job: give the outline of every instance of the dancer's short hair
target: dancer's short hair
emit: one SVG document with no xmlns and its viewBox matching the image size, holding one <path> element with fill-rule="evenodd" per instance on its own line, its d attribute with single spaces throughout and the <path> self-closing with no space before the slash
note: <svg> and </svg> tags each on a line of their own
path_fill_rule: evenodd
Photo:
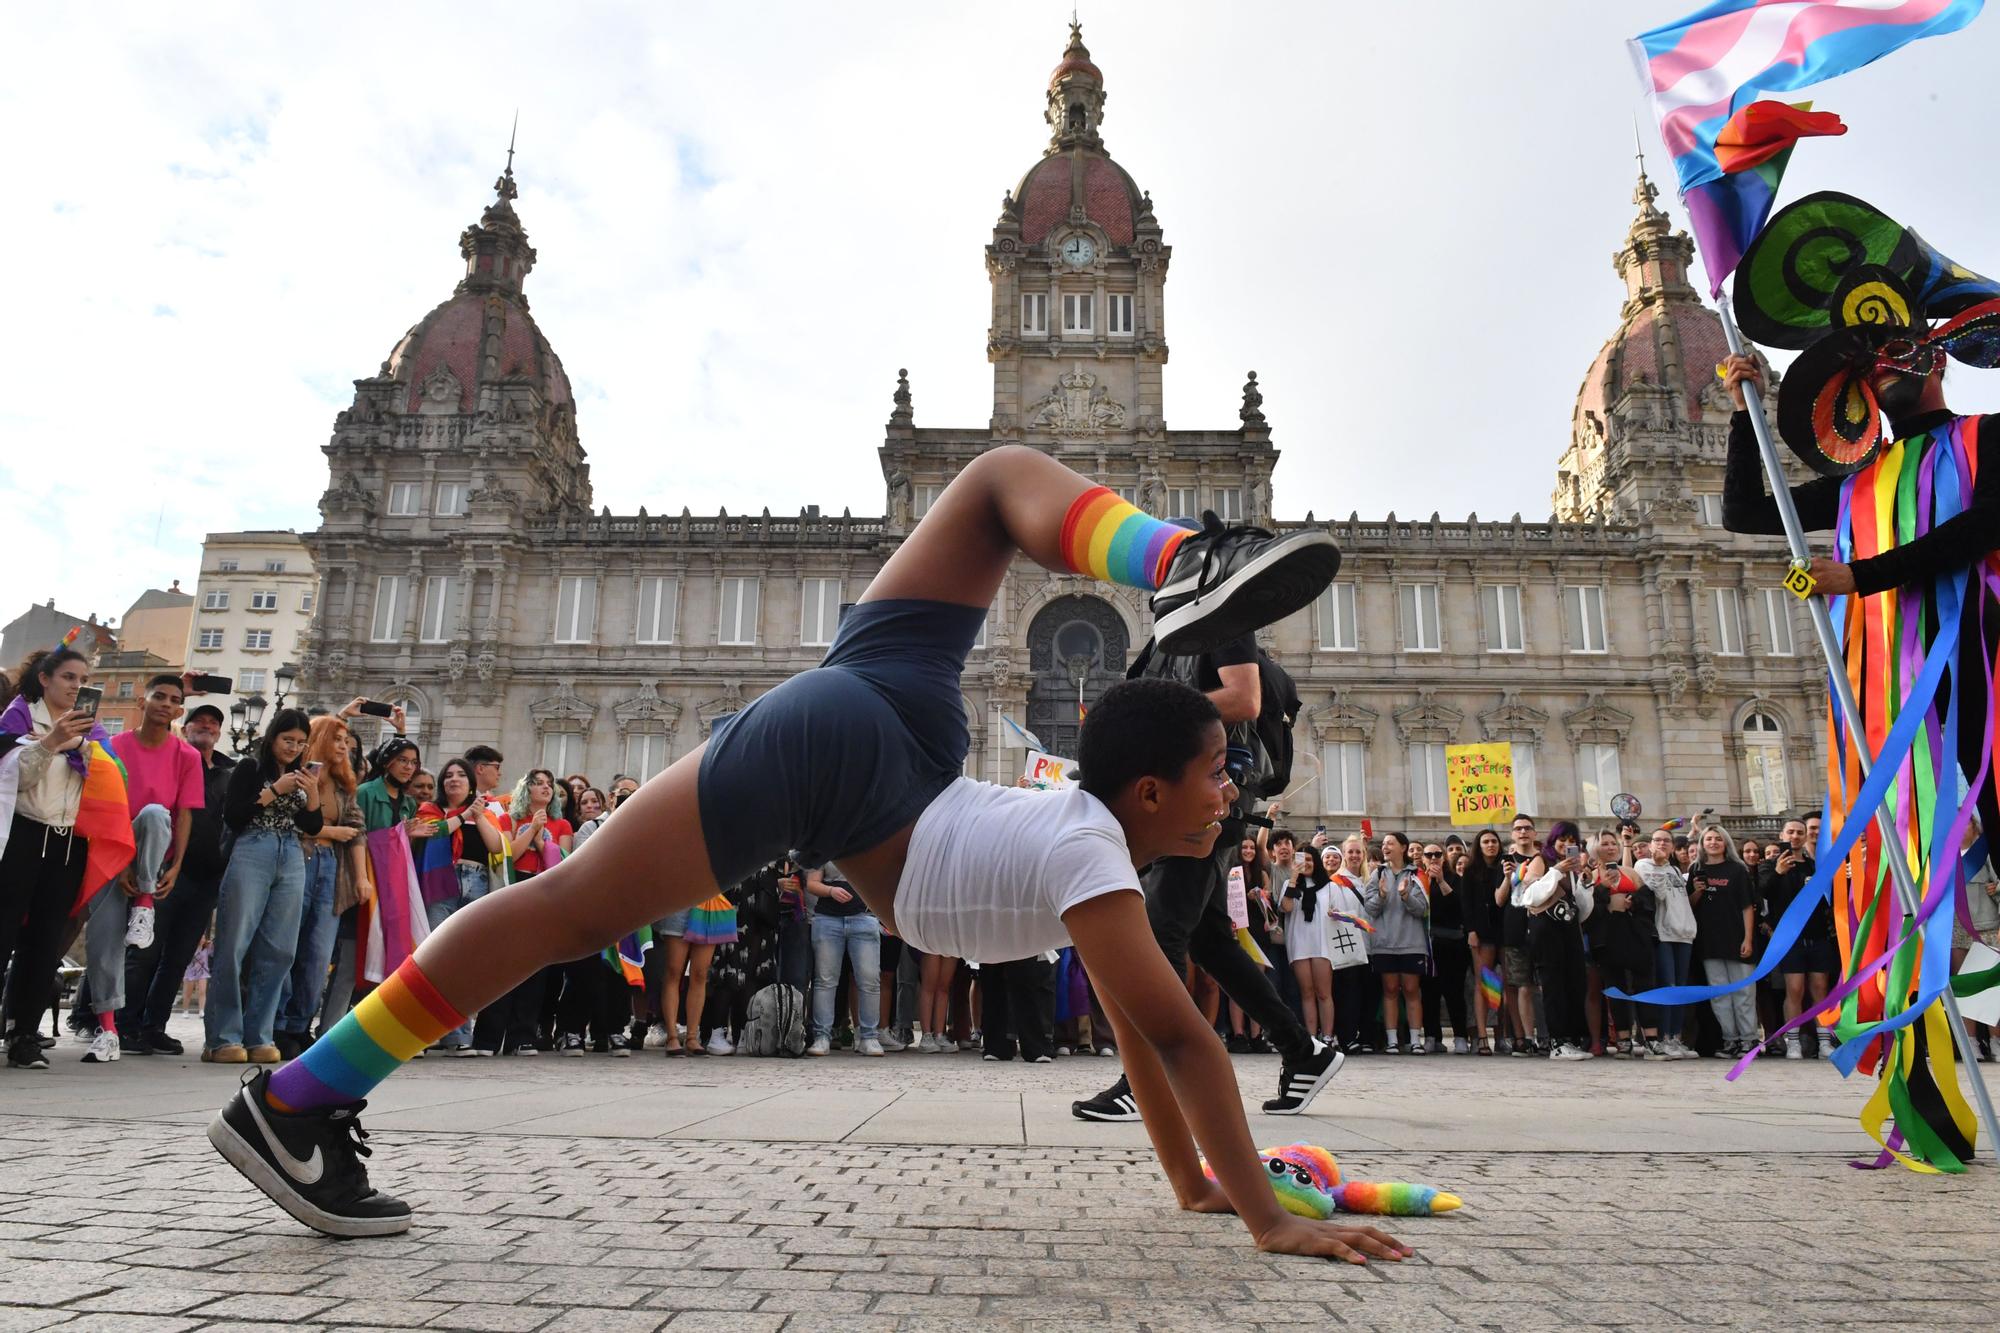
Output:
<svg viewBox="0 0 2000 1333">
<path fill-rule="evenodd" d="M 1210 727 L 1222 722 L 1217 708 L 1204 694 L 1178 681 L 1162 678 L 1146 678 L 1115 683 L 1088 711 L 1081 729 L 1078 754 L 1079 784 L 1086 791 L 1106 802 L 1138 778 L 1149 776 L 1178 780 L 1190 762 L 1201 756 L 1208 741 Z"/>
</svg>

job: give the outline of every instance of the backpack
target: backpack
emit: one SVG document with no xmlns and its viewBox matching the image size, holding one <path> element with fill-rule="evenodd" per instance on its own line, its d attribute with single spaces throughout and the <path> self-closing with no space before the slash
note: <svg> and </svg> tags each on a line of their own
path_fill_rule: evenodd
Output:
<svg viewBox="0 0 2000 1333">
<path fill-rule="evenodd" d="M 1251 761 L 1238 785 L 1245 798 L 1270 799 L 1282 794 L 1290 784 L 1294 754 L 1293 729 L 1303 704 L 1291 675 L 1261 646 L 1255 648 L 1261 697 L 1258 717 L 1249 722 L 1233 724 L 1228 729 L 1228 744 L 1250 750 Z M 1127 673 L 1129 680 L 1144 677 L 1176 679 L 1196 689 L 1201 661 L 1200 656 L 1170 657 L 1157 653 L 1155 641 L 1149 640 Z"/>
<path fill-rule="evenodd" d="M 750 999 L 747 1018 L 738 1050 L 746 1055 L 796 1058 L 803 1055 L 807 1045 L 804 1020 L 805 1002 L 799 991 L 780 982 L 758 989 Z"/>
</svg>

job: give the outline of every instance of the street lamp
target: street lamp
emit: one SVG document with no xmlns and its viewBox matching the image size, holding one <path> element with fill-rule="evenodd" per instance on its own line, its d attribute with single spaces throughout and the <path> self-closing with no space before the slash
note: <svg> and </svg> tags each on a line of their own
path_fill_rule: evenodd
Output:
<svg viewBox="0 0 2000 1333">
<path fill-rule="evenodd" d="M 296 666 L 286 663 L 275 671 L 277 690 L 275 700 L 267 701 L 260 692 L 241 698 L 230 706 L 231 724 L 229 734 L 236 754 L 245 754 L 258 740 L 262 722 L 267 709 L 283 710 L 298 674 Z"/>
</svg>

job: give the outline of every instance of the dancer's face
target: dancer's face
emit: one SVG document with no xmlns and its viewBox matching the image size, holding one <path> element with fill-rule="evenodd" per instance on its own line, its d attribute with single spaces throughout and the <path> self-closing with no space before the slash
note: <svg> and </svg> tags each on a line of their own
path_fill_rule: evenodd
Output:
<svg viewBox="0 0 2000 1333">
<path fill-rule="evenodd" d="M 1221 822 L 1238 794 L 1226 771 L 1227 737 L 1219 720 L 1208 724 L 1200 752 L 1172 779 L 1155 776 L 1141 777 L 1133 789 L 1132 815 L 1144 822 L 1134 842 L 1153 851 L 1153 856 L 1208 856 L 1221 832 Z"/>
</svg>

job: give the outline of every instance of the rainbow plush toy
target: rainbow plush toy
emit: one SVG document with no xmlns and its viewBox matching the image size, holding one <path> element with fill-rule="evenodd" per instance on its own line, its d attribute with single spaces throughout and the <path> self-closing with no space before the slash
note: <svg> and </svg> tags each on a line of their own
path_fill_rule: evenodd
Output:
<svg viewBox="0 0 2000 1333">
<path fill-rule="evenodd" d="M 1261 1150 L 1259 1154 L 1281 1206 L 1294 1215 L 1321 1221 L 1331 1217 L 1335 1212 L 1390 1216 L 1428 1216 L 1455 1210 L 1464 1205 L 1459 1196 L 1427 1186 L 1400 1182 L 1342 1181 L 1336 1158 L 1324 1148 L 1306 1143 Z M 1216 1178 L 1204 1157 L 1203 1172 L 1212 1182 Z"/>
</svg>

